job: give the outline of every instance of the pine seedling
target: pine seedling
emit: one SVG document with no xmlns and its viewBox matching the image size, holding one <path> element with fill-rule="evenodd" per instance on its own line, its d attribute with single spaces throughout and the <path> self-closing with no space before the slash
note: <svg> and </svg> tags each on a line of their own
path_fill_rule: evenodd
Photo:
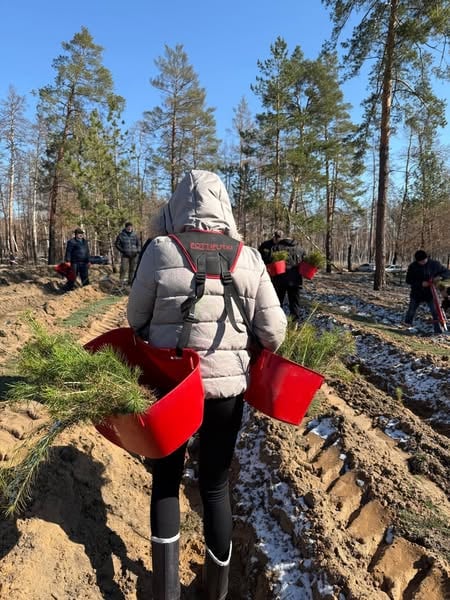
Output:
<svg viewBox="0 0 450 600">
<path fill-rule="evenodd" d="M 24 510 L 31 495 L 31 491 L 40 466 L 47 460 L 50 447 L 60 433 L 70 425 L 62 422 L 57 422 L 52 425 L 47 424 L 36 429 L 28 440 L 16 448 L 6 467 L 0 467 L 0 490 L 2 498 L 2 510 L 6 516 L 12 516 Z"/>
<path fill-rule="evenodd" d="M 311 323 L 311 318 L 315 311 L 315 308 L 305 322 L 299 326 L 293 321 L 289 319 L 285 340 L 277 352 L 282 356 L 296 363 L 324 374 L 329 373 L 337 361 L 355 352 L 355 342 L 350 333 L 341 328 L 334 328 L 330 330 L 321 331 Z"/>
<path fill-rule="evenodd" d="M 326 263 L 326 259 L 325 258 L 320 252 L 314 251 L 306 255 L 303 259 L 303 261 L 307 263 L 316 268 L 320 269 L 324 267 Z"/>
<path fill-rule="evenodd" d="M 8 465 L 0 469 L 0 491 L 3 497 L 3 510 L 9 516 L 24 508 L 29 497 L 39 466 L 48 458 L 48 450 L 59 434 L 71 426 L 82 423 L 99 424 L 112 414 L 142 413 L 157 399 L 153 393 L 139 385 L 140 370 L 136 368 L 130 368 L 112 348 L 107 346 L 94 353 L 89 352 L 66 334 L 49 334 L 34 319 L 28 318 L 34 336 L 24 346 L 19 356 L 19 370 L 26 379 L 12 385 L 7 394 L 7 402 L 36 401 L 45 405 L 48 411 L 49 421 L 36 430 L 29 439 L 16 448 Z"/>
<path fill-rule="evenodd" d="M 289 257 L 289 251 L 279 250 L 278 251 L 274 251 L 272 254 L 272 262 L 279 262 L 277 261 L 287 260 Z"/>
</svg>

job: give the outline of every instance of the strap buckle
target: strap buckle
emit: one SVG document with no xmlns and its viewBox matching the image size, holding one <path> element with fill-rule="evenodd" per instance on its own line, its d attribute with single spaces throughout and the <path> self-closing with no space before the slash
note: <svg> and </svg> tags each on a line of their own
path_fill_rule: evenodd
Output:
<svg viewBox="0 0 450 600">
<path fill-rule="evenodd" d="M 195 277 L 195 281 L 197 285 L 201 285 L 205 284 L 206 278 L 206 273 L 203 271 L 197 271 L 194 276 Z"/>
<path fill-rule="evenodd" d="M 197 298 L 192 297 L 188 297 L 181 305 L 180 307 L 183 319 L 184 322 L 193 323 L 198 323 L 199 320 L 195 318 L 195 306 Z"/>
<path fill-rule="evenodd" d="M 223 285 L 229 285 L 233 283 L 232 275 L 231 275 L 230 271 L 226 270 L 228 271 L 222 271 L 221 276 L 221 278 Z"/>
</svg>

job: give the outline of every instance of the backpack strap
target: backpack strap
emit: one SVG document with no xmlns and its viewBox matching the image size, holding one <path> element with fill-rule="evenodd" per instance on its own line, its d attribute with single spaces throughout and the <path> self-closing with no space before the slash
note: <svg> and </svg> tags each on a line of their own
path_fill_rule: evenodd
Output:
<svg viewBox="0 0 450 600">
<path fill-rule="evenodd" d="M 224 289 L 224 302 L 226 315 L 227 315 L 233 328 L 239 333 L 244 333 L 237 324 L 234 314 L 233 304 L 232 299 L 238 306 L 239 311 L 242 315 L 243 306 L 242 301 L 239 295 L 229 268 L 223 256 L 219 255 L 221 262 L 221 279 Z"/>
<path fill-rule="evenodd" d="M 241 300 L 237 291 L 231 274 L 234 269 L 243 246 L 242 242 L 227 237 L 220 233 L 200 231 L 191 231 L 178 234 L 170 234 L 169 236 L 180 248 L 184 254 L 194 274 L 194 293 L 182 303 L 181 308 L 183 319 L 183 325 L 177 345 L 177 351 L 179 352 L 188 345 L 193 323 L 200 322 L 195 316 L 195 306 L 204 295 L 206 278 L 220 279 L 224 287 L 224 299 L 225 313 L 234 329 L 240 333 L 244 332 L 239 327 L 235 318 L 232 299 L 236 302 L 236 296 L 240 303 L 239 311 L 244 310 Z"/>
<path fill-rule="evenodd" d="M 194 295 L 187 298 L 181 305 L 181 311 L 183 319 L 183 326 L 178 341 L 176 349 L 178 353 L 182 352 L 182 349 L 187 347 L 188 345 L 193 323 L 198 323 L 199 321 L 195 316 L 195 307 L 197 303 L 204 295 L 206 276 L 205 267 L 206 262 L 202 257 L 197 264 L 197 269 L 194 274 Z"/>
</svg>

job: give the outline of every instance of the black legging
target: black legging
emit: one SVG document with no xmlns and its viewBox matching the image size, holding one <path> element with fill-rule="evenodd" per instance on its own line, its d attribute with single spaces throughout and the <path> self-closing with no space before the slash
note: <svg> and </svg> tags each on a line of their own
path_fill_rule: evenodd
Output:
<svg viewBox="0 0 450 600">
<path fill-rule="evenodd" d="M 204 516 L 203 518 L 205 543 L 219 560 L 227 560 L 232 532 L 232 517 L 229 493 L 228 476 L 237 437 L 241 424 L 243 408 L 242 396 L 217 399 L 209 399 L 205 401 L 204 418 L 199 433 L 200 444 L 199 455 L 199 487 L 203 505 Z M 153 474 L 151 505 L 151 530 L 153 536 L 166 539 L 177 535 L 180 526 L 179 489 L 183 473 L 186 448 L 185 444 L 169 456 L 154 461 L 152 470 Z"/>
<path fill-rule="evenodd" d="M 298 285 L 285 285 L 284 283 L 280 283 L 276 282 L 274 285 L 281 306 L 283 307 L 285 296 L 287 292 L 289 307 L 290 315 L 294 317 L 299 322 L 301 318 L 301 287 Z"/>
</svg>

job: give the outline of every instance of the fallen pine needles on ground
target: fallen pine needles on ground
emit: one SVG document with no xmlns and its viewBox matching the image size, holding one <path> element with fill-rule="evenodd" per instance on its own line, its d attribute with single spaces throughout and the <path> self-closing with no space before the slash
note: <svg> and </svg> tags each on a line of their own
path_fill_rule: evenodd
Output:
<svg viewBox="0 0 450 600">
<path fill-rule="evenodd" d="M 140 369 L 130 368 L 111 347 L 105 347 L 94 353 L 89 352 L 66 334 L 49 334 L 31 317 L 29 322 L 33 332 L 31 340 L 24 345 L 19 357 L 19 371 L 25 379 L 11 386 L 7 395 L 7 402 L 39 401 L 48 409 L 49 420 L 32 433 L 30 437 L 16 448 L 8 464 L 0 469 L 0 493 L 2 497 L 2 508 L 6 515 L 12 515 L 24 508 L 29 497 L 39 466 L 48 457 L 48 450 L 59 434 L 69 427 L 82 423 L 99 424 L 112 414 L 143 413 L 157 398 L 149 391 L 138 384 Z"/>
</svg>

